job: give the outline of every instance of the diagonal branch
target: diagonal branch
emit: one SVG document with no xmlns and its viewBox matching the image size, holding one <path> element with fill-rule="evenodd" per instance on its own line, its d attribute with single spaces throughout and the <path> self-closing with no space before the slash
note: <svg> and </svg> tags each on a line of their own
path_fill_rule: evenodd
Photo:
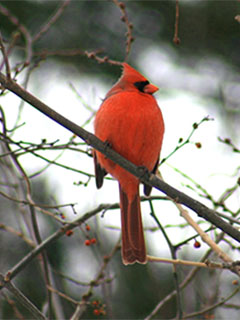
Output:
<svg viewBox="0 0 240 320">
<path fill-rule="evenodd" d="M 56 11 L 50 18 L 41 28 L 39 32 L 34 36 L 33 40 L 34 42 L 38 40 L 47 32 L 56 21 L 63 13 L 65 8 L 69 5 L 71 0 L 66 0 L 62 2 Z"/>
<path fill-rule="evenodd" d="M 66 224 L 50 236 L 44 240 L 25 256 L 24 256 L 22 260 L 17 263 L 13 268 L 8 271 L 4 279 L 5 283 L 14 278 L 18 273 L 22 271 L 27 264 L 31 261 L 49 245 L 61 237 L 67 232 L 65 231 L 71 230 L 80 225 L 93 216 L 102 211 L 105 207 L 105 205 L 101 205 L 94 209 L 93 210 L 88 212 L 81 217 L 74 221 Z M 4 285 L 1 286 L 0 284 L 0 290 L 3 286 Z"/>
<path fill-rule="evenodd" d="M 141 169 L 121 156 L 103 142 L 93 135 L 69 120 L 65 118 L 42 102 L 22 87 L 12 80 L 7 78 L 3 73 L 0 73 L 0 82 L 4 88 L 9 90 L 50 118 L 67 129 L 74 133 L 85 141 L 86 143 L 102 153 L 107 157 L 141 180 L 141 182 L 156 188 L 173 199 L 178 203 L 182 204 L 196 212 L 201 217 L 213 224 L 239 242 L 240 242 L 240 232 L 235 228 L 220 217 L 217 212 L 204 205 L 200 202 L 181 192 L 161 180 L 146 170 L 139 170 Z"/>
<path fill-rule="evenodd" d="M 0 288 L 4 287 L 10 291 L 21 304 L 26 307 L 26 308 L 34 317 L 34 319 L 41 320 L 47 320 L 47 319 L 37 308 L 30 300 L 28 300 L 26 296 L 16 287 L 9 281 L 7 282 L 5 282 L 3 275 L 0 274 Z"/>
</svg>

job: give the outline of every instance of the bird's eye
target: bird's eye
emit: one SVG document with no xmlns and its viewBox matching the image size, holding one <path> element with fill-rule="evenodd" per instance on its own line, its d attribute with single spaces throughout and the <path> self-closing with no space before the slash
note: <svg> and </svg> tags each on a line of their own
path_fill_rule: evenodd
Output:
<svg viewBox="0 0 240 320">
<path fill-rule="evenodd" d="M 140 92 L 144 92 L 144 87 L 149 84 L 149 81 L 145 80 L 147 81 L 143 81 L 135 82 L 134 85 Z"/>
</svg>

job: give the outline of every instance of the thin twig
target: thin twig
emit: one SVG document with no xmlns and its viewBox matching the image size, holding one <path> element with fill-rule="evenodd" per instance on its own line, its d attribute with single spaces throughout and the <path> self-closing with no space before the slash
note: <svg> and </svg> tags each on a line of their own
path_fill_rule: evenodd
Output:
<svg viewBox="0 0 240 320">
<path fill-rule="evenodd" d="M 180 39 L 178 35 L 179 29 L 179 0 L 176 0 L 176 8 L 175 23 L 175 28 L 173 42 L 177 45 L 181 44 L 180 43 Z"/>
<path fill-rule="evenodd" d="M 3 15 L 7 17 L 12 24 L 18 27 L 18 28 L 23 35 L 25 39 L 26 45 L 26 58 L 24 63 L 23 66 L 24 67 L 30 64 L 31 59 L 32 55 L 32 39 L 30 34 L 26 27 L 21 23 L 20 22 L 17 17 L 10 12 L 10 10 L 1 4 L 0 5 L 0 11 Z"/>
<path fill-rule="evenodd" d="M 36 246 L 35 242 L 30 239 L 27 237 L 21 232 L 20 232 L 9 226 L 3 225 L 5 224 L 0 223 L 0 231 L 1 229 L 6 231 L 19 237 L 20 238 L 29 245 L 29 246 L 34 247 Z"/>
<path fill-rule="evenodd" d="M 153 207 L 152 202 L 150 199 L 149 202 L 151 210 L 151 215 L 157 224 L 163 235 L 167 243 L 170 250 L 171 254 L 173 260 L 177 260 L 176 250 L 174 246 L 172 244 L 165 230 L 162 226 L 155 213 L 155 211 Z M 180 292 L 179 283 L 179 278 L 178 273 L 177 264 L 173 264 L 173 275 L 175 286 L 176 293 L 177 307 L 177 313 L 176 317 L 177 319 L 181 319 L 182 317 L 182 308 Z"/>
<path fill-rule="evenodd" d="M 187 210 L 186 210 L 180 205 L 176 203 L 177 208 L 178 208 L 181 213 L 181 215 L 194 229 L 200 236 L 203 242 L 204 242 L 209 245 L 212 249 L 223 261 L 228 262 L 233 262 L 233 260 L 225 253 L 222 250 L 200 227 L 190 216 Z"/>
<path fill-rule="evenodd" d="M 174 290 L 168 294 L 164 299 L 157 303 L 157 304 L 151 312 L 144 320 L 149 320 L 153 318 L 165 304 L 173 298 L 176 294 L 176 290 Z M 201 269 L 201 267 L 200 266 L 196 266 L 190 271 L 180 285 L 180 289 L 182 290 L 187 287 L 186 286 L 190 284 L 193 279 L 194 279 L 196 275 Z M 203 256 L 200 261 L 205 263 L 210 255 L 212 251 L 212 249 L 209 249 Z M 224 234 L 223 232 L 218 235 L 216 242 L 217 243 L 219 243 L 223 238 Z"/>
<path fill-rule="evenodd" d="M 148 255 L 148 257 L 147 255 L 148 261 L 155 262 L 170 264 L 177 265 L 182 265 L 202 268 L 217 269 L 227 269 L 227 265 L 221 263 L 211 262 L 213 261 L 200 262 L 190 261 L 178 259 L 173 259 L 161 258 Z M 228 266 L 228 269 L 232 269 L 232 267 L 230 263 Z"/>
<path fill-rule="evenodd" d="M 192 130 L 186 139 L 184 141 L 181 137 L 179 140 L 179 144 L 175 147 L 173 151 L 171 151 L 169 155 L 162 159 L 160 165 L 165 162 L 174 154 L 180 149 L 182 148 L 189 143 L 191 138 L 195 132 L 203 122 L 213 120 L 213 118 L 211 118 L 208 116 L 206 116 L 197 123 L 193 123 L 192 128 L 193 126 Z"/>
<path fill-rule="evenodd" d="M 53 242 L 60 238 L 61 237 L 67 232 L 65 231 L 71 230 L 79 226 L 92 217 L 103 210 L 103 207 L 100 205 L 95 209 L 86 213 L 86 214 L 70 223 L 66 224 L 60 228 L 60 229 L 44 240 L 30 252 L 20 261 L 12 268 L 6 273 L 5 280 L 6 282 L 12 279 L 20 272 L 24 269 L 27 264 L 31 261 L 48 246 Z"/>
<path fill-rule="evenodd" d="M 117 7 L 121 10 L 122 14 L 121 20 L 124 24 L 125 23 L 127 29 L 126 36 L 126 50 L 125 61 L 126 61 L 130 53 L 132 42 L 135 40 L 133 36 L 132 37 L 133 24 L 129 21 L 126 9 L 126 5 L 123 1 L 119 2 L 118 0 L 112 0 Z"/>
<path fill-rule="evenodd" d="M 14 32 L 11 39 L 9 44 L 8 45 L 7 51 L 6 53 L 7 57 L 9 57 L 12 51 L 15 46 L 15 45 L 19 39 L 21 35 L 20 32 L 16 31 L 18 32 Z M 0 65 L 0 69 L 1 71 L 5 63 L 4 59 L 3 61 Z"/>
<path fill-rule="evenodd" d="M 71 121 L 65 118 L 56 112 L 13 81 L 9 80 L 0 72 L 0 83 L 7 89 L 11 91 L 53 120 L 83 139 L 86 143 L 90 145 L 120 166 L 138 178 L 144 183 L 156 188 L 166 194 L 177 202 L 183 204 L 194 211 L 200 216 L 216 226 L 236 240 L 240 243 L 240 232 L 231 225 L 227 223 L 222 219 L 219 216 L 214 210 L 210 209 L 198 201 L 172 187 L 159 179 L 153 174 L 147 171 L 140 170 L 137 166 L 127 160 L 117 153 L 110 147 L 106 148 L 106 144 L 104 143 L 92 134 L 88 132 Z"/>
<path fill-rule="evenodd" d="M 31 219 L 32 227 L 35 239 L 38 245 L 42 242 L 40 234 L 34 204 L 34 200 L 33 202 L 32 197 L 31 184 L 25 171 L 15 154 L 10 151 L 12 151 L 7 141 L 5 141 L 5 145 L 7 149 L 10 153 L 10 156 L 15 165 L 22 177 L 23 177 L 26 184 L 26 191 L 27 195 L 26 198 L 28 199 L 29 203 L 29 207 L 31 215 Z M 48 261 L 47 256 L 45 251 L 41 252 L 42 259 L 43 265 L 42 263 L 43 271 L 46 283 L 49 286 L 51 286 L 48 268 Z M 52 302 L 51 291 L 47 290 L 49 316 L 49 318 L 52 318 Z M 7 130 L 6 125 L 5 116 L 2 109 L 0 108 L 3 127 L 3 132 L 6 136 Z"/>
<path fill-rule="evenodd" d="M 51 27 L 60 17 L 63 13 L 65 8 L 70 4 L 71 0 L 66 0 L 62 2 L 62 3 L 56 11 L 48 21 L 41 27 L 39 32 L 33 37 L 33 41 L 35 42 L 40 39 L 39 38 L 43 36 L 43 34 L 47 32 Z"/>
<path fill-rule="evenodd" d="M 0 289 L 5 288 L 9 290 L 24 307 L 34 316 L 34 319 L 44 320 L 48 320 L 47 319 L 36 307 L 30 300 L 28 300 L 26 296 L 15 286 L 9 281 L 6 282 L 3 275 L 0 274 Z"/>
<path fill-rule="evenodd" d="M 3 56 L 3 60 L 5 64 L 6 68 L 6 73 L 8 78 L 10 79 L 11 77 L 11 71 L 9 62 L 7 54 L 5 49 L 5 45 L 4 47 L 2 36 L 0 31 L 0 48 Z"/>
<path fill-rule="evenodd" d="M 44 59 L 49 56 L 66 56 L 68 57 L 82 55 L 80 56 L 85 56 L 90 59 L 96 60 L 99 64 L 107 63 L 111 65 L 121 65 L 121 62 L 114 60 L 110 59 L 108 56 L 100 57 L 97 55 L 103 52 L 103 51 L 104 50 L 100 49 L 94 51 L 90 51 L 86 50 L 85 51 L 75 48 L 77 49 L 69 49 L 55 50 L 51 51 L 47 49 L 43 50 L 39 52 L 35 52 L 34 54 L 41 57 Z"/>
<path fill-rule="evenodd" d="M 225 298 L 222 298 L 221 300 L 214 304 L 199 311 L 188 314 L 182 317 L 184 318 L 181 319 L 192 319 L 194 317 L 199 316 L 217 308 L 218 307 L 224 305 L 225 302 L 229 300 L 234 296 L 240 291 L 240 287 L 238 287 L 229 295 Z"/>
<path fill-rule="evenodd" d="M 68 301 L 74 304 L 78 304 L 78 301 L 70 297 L 56 289 L 50 286 L 48 286 L 48 290 L 49 290 L 54 293 L 55 293 L 59 296 Z"/>
<path fill-rule="evenodd" d="M 7 294 L 3 292 L 2 291 L 2 296 L 4 297 L 7 302 L 11 307 L 13 311 L 16 318 L 16 319 L 21 320 L 25 320 L 25 318 L 21 313 L 16 305 L 16 303 L 13 299 L 9 298 Z"/>
<path fill-rule="evenodd" d="M 207 243 L 212 249 L 215 253 L 216 252 L 219 257 L 224 261 L 228 263 L 232 263 L 233 261 L 227 254 L 222 251 L 222 250 L 201 228 L 191 217 L 186 209 L 183 208 L 181 204 L 180 204 L 175 201 L 172 202 L 176 205 L 176 206 L 180 212 L 182 217 L 187 221 L 189 225 L 191 225 L 194 229 L 200 236 L 203 242 Z M 240 273 L 240 272 L 239 268 L 235 270 L 239 275 Z M 163 179 L 162 175 L 159 173 L 160 178 Z"/>
<path fill-rule="evenodd" d="M 104 256 L 103 258 L 103 262 L 94 280 L 91 281 L 89 288 L 86 293 L 82 296 L 82 300 L 79 303 L 74 313 L 70 319 L 71 320 L 78 320 L 82 316 L 86 309 L 87 304 L 89 299 L 92 295 L 92 291 L 95 286 L 102 282 L 102 280 L 104 276 L 104 271 L 107 267 L 112 258 L 119 249 L 120 248 L 120 244 L 121 238 L 119 238 L 119 239 L 108 256 Z"/>
</svg>

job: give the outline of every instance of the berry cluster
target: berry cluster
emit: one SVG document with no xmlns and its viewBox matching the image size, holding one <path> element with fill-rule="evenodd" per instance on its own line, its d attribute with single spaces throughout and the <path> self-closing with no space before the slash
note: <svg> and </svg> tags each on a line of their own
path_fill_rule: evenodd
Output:
<svg viewBox="0 0 240 320">
<path fill-rule="evenodd" d="M 67 230 L 65 233 L 65 235 L 69 237 L 73 235 L 74 231 L 73 233 L 73 230 Z M 61 213 L 59 214 L 62 220 L 65 220 L 66 218 L 65 214 L 63 213 Z"/>
<path fill-rule="evenodd" d="M 86 239 L 85 241 L 85 245 L 88 246 L 95 244 L 96 244 L 97 241 L 96 238 L 92 238 L 90 239 Z M 91 229 L 89 225 L 86 225 L 85 227 L 86 231 L 90 231 Z"/>
<path fill-rule="evenodd" d="M 96 238 L 91 238 L 93 239 L 89 239 L 85 240 L 85 245 L 88 246 L 89 246 L 96 243 L 96 241 L 97 243 Z"/>
<path fill-rule="evenodd" d="M 94 300 L 93 302 L 92 300 L 92 305 L 94 309 L 93 310 L 93 314 L 96 316 L 102 315 L 106 315 L 106 311 L 104 309 L 105 305 L 101 304 L 99 300 Z"/>
</svg>

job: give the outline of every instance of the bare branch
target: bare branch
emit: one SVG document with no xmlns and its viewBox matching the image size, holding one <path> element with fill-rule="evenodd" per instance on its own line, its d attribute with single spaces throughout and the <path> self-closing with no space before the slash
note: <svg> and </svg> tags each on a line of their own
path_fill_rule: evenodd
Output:
<svg viewBox="0 0 240 320">
<path fill-rule="evenodd" d="M 21 23 L 20 22 L 17 17 L 10 12 L 8 8 L 7 8 L 1 4 L 0 5 L 0 12 L 9 19 L 10 22 L 18 28 L 23 35 L 25 39 L 26 45 L 26 57 L 25 61 L 24 66 L 29 65 L 32 55 L 32 39 L 30 34 L 26 27 Z"/>
<path fill-rule="evenodd" d="M 19 291 L 17 287 L 16 287 L 9 281 L 6 282 L 3 276 L 3 275 L 0 274 L 0 289 L 4 288 L 3 287 L 9 290 L 24 307 L 34 316 L 34 319 L 45 320 L 47 320 L 47 318 L 37 309 L 35 305 L 33 305 L 31 301 L 27 299 L 27 297 L 20 291 Z"/>
<path fill-rule="evenodd" d="M 11 73 L 8 57 L 5 49 L 5 45 L 4 47 L 2 36 L 0 31 L 0 48 L 2 52 L 3 58 L 4 64 L 5 62 L 6 69 L 6 73 L 8 78 L 10 79 L 11 77 Z"/>
<path fill-rule="evenodd" d="M 65 8 L 70 4 L 71 0 L 66 0 L 62 2 L 62 3 L 56 11 L 48 21 L 41 27 L 39 32 L 33 37 L 33 41 L 35 42 L 35 41 L 39 40 L 39 38 L 43 36 L 43 34 L 47 32 L 51 27 L 60 17 L 63 13 Z"/>
<path fill-rule="evenodd" d="M 66 224 L 53 234 L 43 241 L 37 246 L 20 261 L 11 269 L 7 272 L 5 278 L 4 278 L 6 283 L 7 282 L 15 277 L 18 273 L 22 271 L 27 264 L 31 261 L 49 245 L 61 237 L 67 232 L 65 231 L 71 230 L 78 226 L 79 226 L 92 217 L 103 210 L 103 206 L 101 205 L 95 209 L 91 211 L 88 212 L 81 217 L 74 221 L 70 223 Z"/>
<path fill-rule="evenodd" d="M 206 313 L 212 310 L 213 310 L 218 307 L 223 305 L 240 291 L 240 286 L 233 291 L 232 292 L 231 294 L 226 297 L 221 299 L 216 303 L 205 308 L 199 311 L 188 314 L 182 317 L 184 318 L 181 319 L 192 319 L 193 317 L 201 315 Z"/>
<path fill-rule="evenodd" d="M 126 37 L 126 50 L 125 61 L 126 61 L 129 55 L 131 48 L 132 42 L 134 41 L 134 37 L 132 36 L 133 24 L 129 21 L 126 9 L 126 5 L 124 2 L 120 2 L 117 0 L 112 0 L 117 7 L 121 10 L 122 14 L 121 21 L 124 22 L 127 28 Z"/>
<path fill-rule="evenodd" d="M 179 25 L 179 0 L 176 0 L 176 8 L 175 23 L 175 29 L 173 41 L 176 45 L 179 45 L 180 43 L 180 39 L 178 35 Z"/>
<path fill-rule="evenodd" d="M 196 212 L 201 217 L 212 223 L 226 233 L 239 242 L 240 242 L 240 232 L 235 228 L 220 218 L 216 211 L 210 209 L 198 201 L 172 187 L 155 176 L 146 170 L 142 170 L 121 156 L 96 137 L 95 136 L 59 114 L 38 99 L 16 83 L 2 74 L 0 72 L 0 82 L 3 87 L 11 91 L 50 118 L 75 134 L 81 138 L 87 143 L 116 163 L 138 178 L 143 182 L 163 192 L 173 199 L 178 203 L 181 203 Z"/>
</svg>

